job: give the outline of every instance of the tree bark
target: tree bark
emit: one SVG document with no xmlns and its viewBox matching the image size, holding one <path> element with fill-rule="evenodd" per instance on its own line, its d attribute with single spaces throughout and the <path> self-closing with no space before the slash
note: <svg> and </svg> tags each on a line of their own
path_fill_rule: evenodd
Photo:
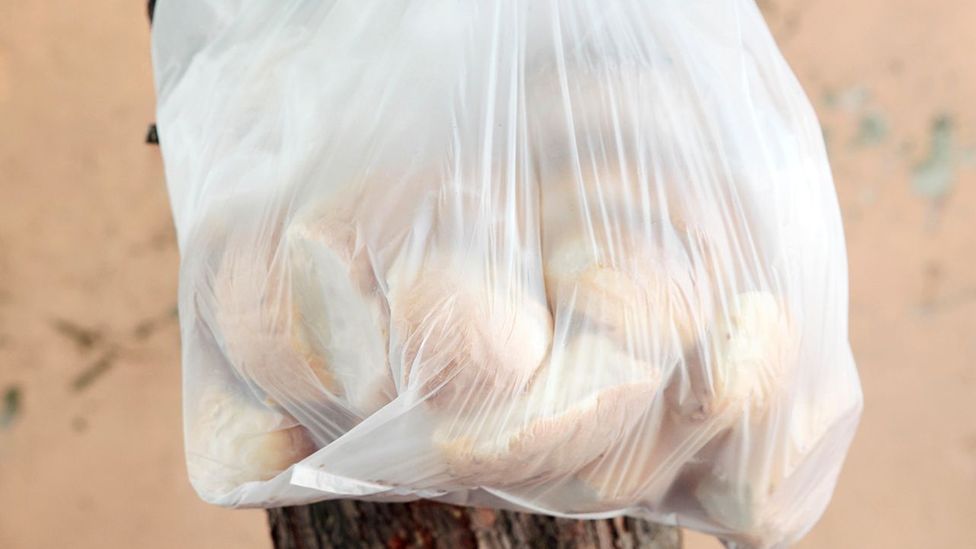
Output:
<svg viewBox="0 0 976 549">
<path fill-rule="evenodd" d="M 349 500 L 335 500 L 308 505 L 267 510 L 275 549 L 324 549 L 328 548 L 425 549 L 577 548 L 586 549 L 681 549 L 680 529 L 625 517 L 601 520 L 573 520 L 526 513 L 461 507 L 425 500 L 406 503 L 380 503 Z"/>
</svg>

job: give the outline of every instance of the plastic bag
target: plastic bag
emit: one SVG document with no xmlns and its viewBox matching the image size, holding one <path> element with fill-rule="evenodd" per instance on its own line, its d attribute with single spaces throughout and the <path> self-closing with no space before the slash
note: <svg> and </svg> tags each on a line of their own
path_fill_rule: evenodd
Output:
<svg viewBox="0 0 976 549">
<path fill-rule="evenodd" d="M 303 1 L 170 0 L 157 6 L 153 40 L 160 138 L 181 254 L 179 307 L 183 345 L 186 451 L 191 482 L 206 501 L 229 506 L 272 506 L 341 497 L 399 500 L 421 498 L 580 517 L 628 514 L 699 529 L 745 545 L 768 546 L 792 542 L 810 528 L 826 506 L 860 414 L 861 393 L 847 338 L 847 279 L 841 222 L 820 132 L 812 110 L 751 2 L 744 0 L 600 0 L 504 1 L 411 0 Z"/>
</svg>

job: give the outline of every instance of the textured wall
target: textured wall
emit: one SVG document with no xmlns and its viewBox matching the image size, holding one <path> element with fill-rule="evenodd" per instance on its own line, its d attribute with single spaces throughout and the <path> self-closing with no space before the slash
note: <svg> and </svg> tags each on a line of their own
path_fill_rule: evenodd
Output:
<svg viewBox="0 0 976 549">
<path fill-rule="evenodd" d="M 241 548 L 270 546 L 263 512 L 218 510 L 196 501 L 184 477 L 180 436 L 178 338 L 174 309 L 177 257 L 157 150 L 141 143 L 153 104 L 144 4 L 136 0 L 105 0 L 80 7 L 72 1 L 0 1 L 0 547 L 15 549 L 58 547 Z M 866 400 L 864 417 L 831 508 L 800 547 L 975 547 L 976 482 L 976 170 L 976 67 L 971 56 L 976 3 L 968 0 L 766 1 L 760 2 L 785 53 L 822 118 L 845 219 L 850 254 L 853 346 L 860 365 Z M 715 547 L 715 543 L 693 535 L 690 547 Z"/>
</svg>

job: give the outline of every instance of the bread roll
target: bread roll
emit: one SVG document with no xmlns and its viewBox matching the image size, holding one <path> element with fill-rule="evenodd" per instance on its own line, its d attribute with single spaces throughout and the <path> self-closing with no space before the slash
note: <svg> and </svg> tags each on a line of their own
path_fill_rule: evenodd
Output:
<svg viewBox="0 0 976 549">
<path fill-rule="evenodd" d="M 838 423 L 855 412 L 858 404 L 856 400 L 827 399 L 814 405 L 800 404 L 789 413 L 786 441 L 773 441 L 762 429 L 779 432 L 770 425 L 761 426 L 754 423 L 737 429 L 730 435 L 725 451 L 715 458 L 694 487 L 694 495 L 706 514 L 718 524 L 738 532 L 743 540 L 781 536 L 792 529 L 790 522 L 796 519 L 792 506 L 798 501 L 811 508 L 825 506 L 830 492 L 824 492 L 824 487 L 811 485 L 807 478 L 812 472 L 802 470 L 809 460 L 814 463 L 832 450 L 829 439 Z M 810 421 L 815 413 L 822 420 Z M 834 421 L 822 421 L 831 416 Z M 814 473 L 819 477 L 824 471 Z"/>
<path fill-rule="evenodd" d="M 355 412 L 365 417 L 395 398 L 396 392 L 387 357 L 389 315 L 362 243 L 358 242 L 355 227 L 338 219 L 323 218 L 311 223 L 293 225 L 288 235 L 288 245 L 293 306 L 297 317 L 292 332 L 292 342 L 295 347 L 306 351 L 307 362 L 318 378 L 332 381 L 327 387 Z"/>
<path fill-rule="evenodd" d="M 716 282 L 716 258 L 708 235 L 720 232 L 709 223 L 687 214 L 667 191 L 664 177 L 641 181 L 636 174 L 621 171 L 619 165 L 588 169 L 579 179 L 555 180 L 543 183 L 543 260 L 548 298 L 556 316 L 567 311 L 608 330 L 629 347 L 640 346 L 655 354 L 655 362 L 673 362 L 701 337 L 711 320 Z"/>
<path fill-rule="evenodd" d="M 552 321 L 546 306 L 515 288 L 494 288 L 460 260 L 421 268 L 412 278 L 391 289 L 391 312 L 401 350 L 403 379 L 431 404 L 459 409 L 480 405 L 485 399 L 508 398 L 525 389 L 543 360 L 551 343 Z"/>
<path fill-rule="evenodd" d="M 660 373 L 650 365 L 637 360 L 608 337 L 593 333 L 576 335 L 566 346 L 554 350 L 549 362 L 535 379 L 527 393 L 499 400 L 477 414 L 448 419 L 434 434 L 434 442 L 442 451 L 451 473 L 458 481 L 496 487 L 513 486 L 527 481 L 556 480 L 570 475 L 603 452 L 637 422 L 650 406 L 660 386 Z"/>
<path fill-rule="evenodd" d="M 814 495 L 806 491 L 802 477 L 799 481 L 792 479 L 815 454 L 831 451 L 827 438 L 844 418 L 855 417 L 861 402 L 856 382 L 840 384 L 816 393 L 798 396 L 787 394 L 788 387 L 781 382 L 771 382 L 765 395 L 753 395 L 748 415 L 734 425 L 720 449 L 710 456 L 709 465 L 700 476 L 694 493 L 703 510 L 715 521 L 731 529 L 760 537 L 763 530 L 790 529 L 784 526 L 794 517 L 779 510 L 801 498 L 810 506 L 826 504 L 826 498 L 819 504 Z M 829 492 L 820 492 L 823 498 L 829 497 Z"/>
<path fill-rule="evenodd" d="M 713 414 L 725 408 L 747 411 L 757 417 L 766 411 L 774 398 L 783 388 L 786 375 L 794 364 L 795 341 L 788 318 L 778 299 L 769 292 L 753 291 L 737 294 L 728 305 L 728 310 L 720 313 L 718 325 L 711 335 L 712 355 L 702 362 L 705 367 L 702 380 L 703 404 Z"/>
<path fill-rule="evenodd" d="M 208 501 L 220 499 L 247 482 L 263 481 L 271 479 L 292 465 L 314 452 L 316 448 L 308 431 L 287 415 L 267 408 L 233 389 L 216 383 L 209 384 L 187 416 L 186 445 L 187 465 L 191 483 L 202 498 Z"/>
<path fill-rule="evenodd" d="M 580 473 L 580 479 L 595 491 L 597 499 L 609 508 L 641 503 L 652 506 L 661 502 L 689 463 L 711 460 L 715 457 L 699 455 L 704 448 L 729 432 L 731 426 L 745 418 L 761 418 L 782 386 L 792 343 L 787 320 L 775 298 L 767 292 L 747 292 L 736 296 L 729 304 L 729 309 L 722 320 L 709 330 L 709 340 L 702 350 L 693 354 L 674 373 L 665 393 L 665 406 L 611 451 L 607 457 L 590 465 Z"/>
<path fill-rule="evenodd" d="M 309 406 L 336 401 L 354 414 L 364 418 L 396 395 L 386 360 L 386 316 L 366 259 L 356 248 L 355 228 L 339 219 L 314 219 L 310 221 L 293 221 L 281 242 L 268 243 L 272 253 L 240 246 L 227 246 L 215 277 L 214 290 L 217 323 L 230 361 L 246 381 L 254 384 L 268 396 L 270 403 L 291 406 Z"/>
<path fill-rule="evenodd" d="M 613 244 L 590 241 L 580 234 L 560 239 L 546 252 L 544 260 L 546 287 L 554 310 L 567 309 L 611 333 L 625 345 L 646 356 L 653 355 L 655 362 L 664 363 L 679 359 L 684 348 L 693 341 L 695 333 L 696 311 L 700 310 L 695 268 L 674 235 L 669 235 L 664 243 L 628 234 Z"/>
</svg>

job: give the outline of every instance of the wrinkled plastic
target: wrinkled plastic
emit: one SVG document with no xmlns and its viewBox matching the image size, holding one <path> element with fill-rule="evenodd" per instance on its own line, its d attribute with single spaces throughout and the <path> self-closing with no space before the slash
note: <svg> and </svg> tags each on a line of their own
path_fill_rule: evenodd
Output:
<svg viewBox="0 0 976 549">
<path fill-rule="evenodd" d="M 807 100 L 776 48 L 755 6 L 747 0 L 407 0 L 307 1 L 171 0 L 158 4 L 153 35 L 159 131 L 181 256 L 179 307 L 183 345 L 186 451 L 191 482 L 205 500 L 225 506 L 272 506 L 341 497 L 404 500 L 421 497 L 567 516 L 600 517 L 627 514 L 695 528 L 747 546 L 786 545 L 808 530 L 826 507 L 860 414 L 861 393 L 847 338 L 847 279 L 842 227 L 819 126 Z"/>
</svg>

